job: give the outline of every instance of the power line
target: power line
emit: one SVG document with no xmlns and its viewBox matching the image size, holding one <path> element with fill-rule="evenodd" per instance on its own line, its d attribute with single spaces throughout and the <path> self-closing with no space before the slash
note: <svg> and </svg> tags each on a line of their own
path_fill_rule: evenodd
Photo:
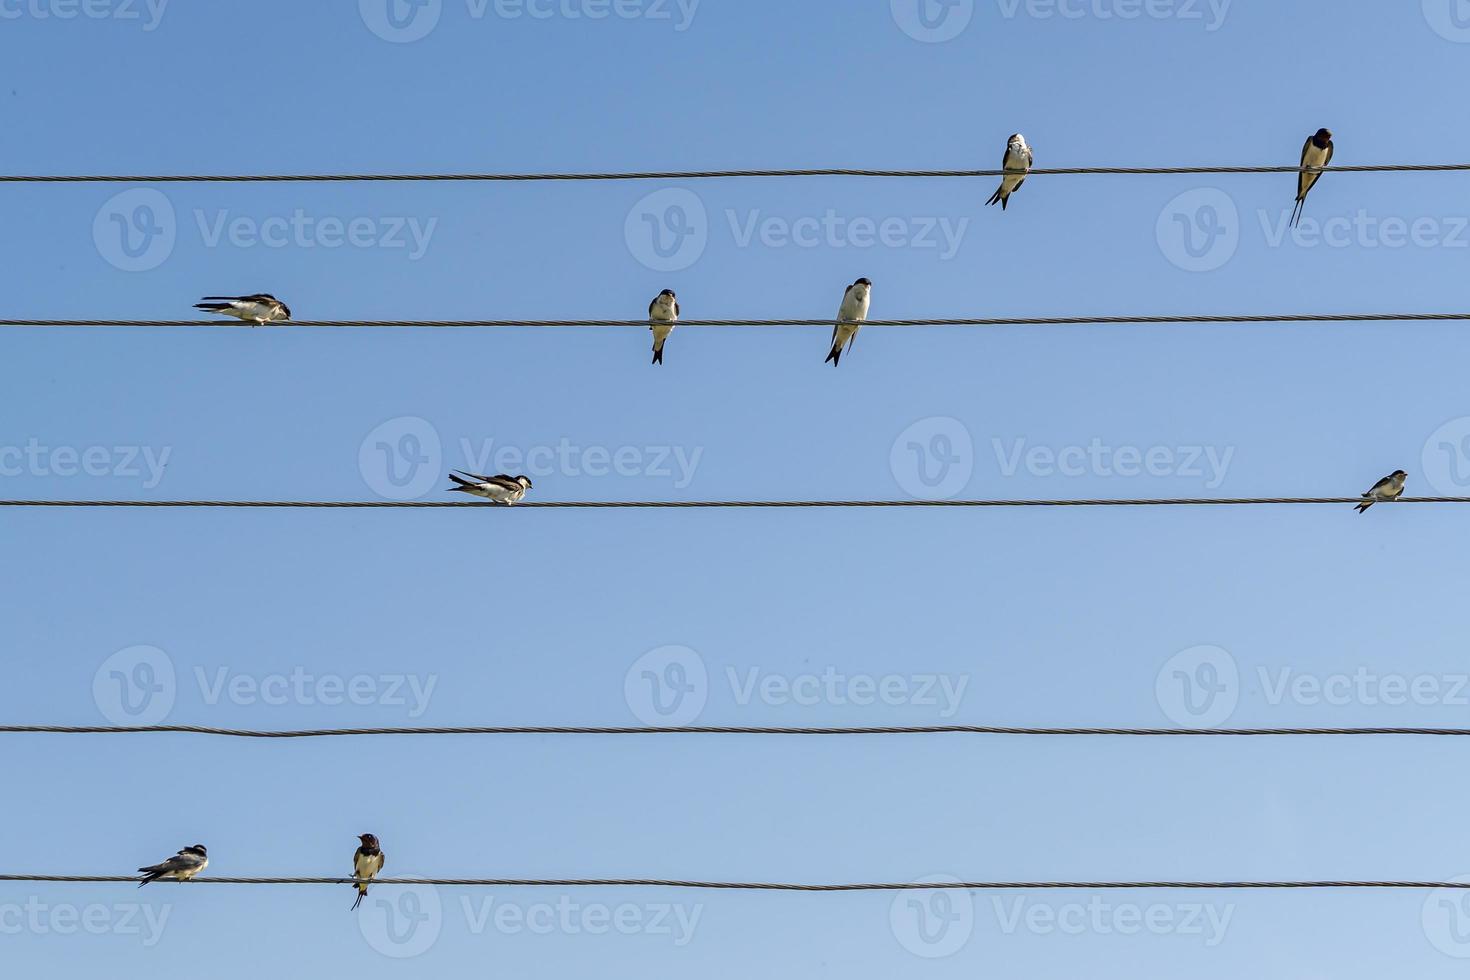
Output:
<svg viewBox="0 0 1470 980">
<path fill-rule="evenodd" d="M 742 882 L 648 879 L 526 879 L 504 878 L 379 878 L 372 881 L 374 887 L 394 885 L 398 886 L 556 888 L 644 887 L 678 889 L 807 892 L 924 891 L 949 890 L 1139 890 L 1143 889 L 1216 890 L 1316 889 L 1470 889 L 1470 882 L 1393 880 L 1208 881 L 977 881 L 946 883 L 906 882 L 809 884 L 780 882 Z M 319 885 L 342 886 L 355 884 L 358 879 L 335 877 L 197 877 L 188 883 L 227 885 Z M 140 883 L 142 878 L 134 876 L 75 875 L 0 875 L 0 882 L 65 883 Z M 161 879 L 161 883 L 185 884 Z"/>
<path fill-rule="evenodd" d="M 46 183 L 321 182 L 495 182 L 683 180 L 741 178 L 828 177 L 931 178 L 997 177 L 1007 175 L 1004 169 L 924 169 L 784 168 L 780 169 L 753 169 L 647 172 L 522 173 L 292 174 L 91 175 L 0 175 L 0 183 Z M 1032 168 L 1027 176 L 1297 174 L 1303 170 L 1299 165 L 1268 166 L 1080 167 Z M 1321 173 L 1456 172 L 1470 171 L 1470 163 L 1426 164 L 1342 165 L 1309 169 Z"/>
<path fill-rule="evenodd" d="M 1186 737 L 1395 736 L 1470 737 L 1470 728 L 1438 727 L 1340 727 L 1200 728 L 1040 727 L 951 725 L 830 727 L 710 726 L 487 726 L 465 727 L 382 727 L 296 730 L 250 730 L 188 725 L 100 726 L 0 725 L 0 734 L 114 735 L 185 734 L 254 739 L 293 739 L 380 736 L 585 735 L 602 736 L 707 735 L 832 736 L 965 734 L 978 735 L 1070 737 Z"/>
<path fill-rule="evenodd" d="M 508 507 L 484 501 L 305 501 L 193 500 L 50 500 L 20 499 L 0 500 L 0 507 L 48 508 L 213 508 L 320 509 L 439 509 L 472 508 L 500 510 L 546 509 L 699 509 L 986 508 L 1296 505 L 1347 505 L 1364 503 L 1365 497 L 1342 497 L 1191 498 L 1004 500 L 865 500 L 747 501 L 560 501 L 524 502 Z M 1470 504 L 1470 497 L 1438 497 L 1404 497 L 1380 503 L 1407 504 Z"/>
<path fill-rule="evenodd" d="M 1362 322 L 1461 322 L 1470 320 L 1470 312 L 1432 313 L 1389 313 L 1144 315 L 1081 315 L 1040 317 L 870 319 L 862 322 L 863 327 L 990 327 L 1013 326 L 1220 324 L 1321 323 Z M 293 320 L 275 326 L 330 328 L 603 328 L 611 327 L 648 328 L 649 319 L 585 319 L 335 320 Z M 241 329 L 243 325 L 221 320 L 99 319 L 0 319 L 0 327 L 157 327 L 180 328 L 215 327 Z M 834 327 L 834 318 L 809 319 L 698 319 L 680 320 L 677 327 Z"/>
</svg>

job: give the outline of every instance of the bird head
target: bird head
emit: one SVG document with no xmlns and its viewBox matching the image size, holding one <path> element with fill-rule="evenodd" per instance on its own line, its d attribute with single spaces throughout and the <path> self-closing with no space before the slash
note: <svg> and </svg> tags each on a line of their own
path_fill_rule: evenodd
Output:
<svg viewBox="0 0 1470 980">
<path fill-rule="evenodd" d="M 185 848 L 185 852 L 194 853 L 202 857 L 207 856 L 207 851 L 204 845 L 200 844 L 196 844 Z"/>
<path fill-rule="evenodd" d="M 671 289 L 665 289 L 660 292 L 660 297 L 667 297 L 670 299 L 675 299 L 677 294 Z"/>
<path fill-rule="evenodd" d="M 1402 470 L 1397 470 L 1390 476 L 1396 480 L 1405 480 L 1408 474 Z"/>
<path fill-rule="evenodd" d="M 370 850 L 376 850 L 379 846 L 379 842 L 375 835 L 371 834 L 361 834 L 359 839 L 364 848 Z"/>
<path fill-rule="evenodd" d="M 1325 128 L 1319 128 L 1314 137 L 1314 141 L 1320 144 L 1324 145 L 1332 140 L 1333 136 L 1332 132 Z"/>
<path fill-rule="evenodd" d="M 852 285 L 861 293 L 867 293 L 871 288 L 872 284 L 870 280 L 866 278 L 860 278 Z"/>
<path fill-rule="evenodd" d="M 520 475 L 515 478 L 517 482 L 527 489 L 532 489 L 533 487 L 532 481 L 527 477 L 523 475 Z"/>
</svg>

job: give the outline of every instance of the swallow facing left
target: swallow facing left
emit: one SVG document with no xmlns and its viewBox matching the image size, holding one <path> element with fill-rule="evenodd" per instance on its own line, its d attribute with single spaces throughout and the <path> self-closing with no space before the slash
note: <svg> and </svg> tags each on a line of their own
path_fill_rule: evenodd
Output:
<svg viewBox="0 0 1470 980">
<path fill-rule="evenodd" d="M 196 309 L 238 318 L 257 326 L 272 322 L 282 322 L 290 320 L 291 312 L 286 305 L 271 295 L 262 293 L 236 297 L 226 297 L 220 296 L 204 297 L 203 301 L 195 305 Z"/>
<path fill-rule="evenodd" d="M 368 893 L 369 882 L 377 876 L 383 868 L 385 859 L 378 840 L 374 834 L 358 835 L 361 844 L 354 854 L 353 867 L 357 897 L 352 909 L 356 911 Z"/>
<path fill-rule="evenodd" d="M 451 492 L 463 492 L 511 506 L 524 498 L 526 491 L 533 487 L 531 480 L 523 475 L 512 477 L 507 475 L 483 476 L 456 470 L 449 478 L 457 485 L 447 489 Z"/>
<path fill-rule="evenodd" d="M 1009 197 L 1022 186 L 1033 163 L 1033 152 L 1022 134 L 1017 133 L 1010 136 L 1003 160 L 1002 169 L 1006 172 L 999 187 L 988 201 L 987 205 L 1001 204 L 1003 211 L 1007 208 Z"/>
<path fill-rule="evenodd" d="M 1325 128 L 1321 128 L 1313 135 L 1307 139 L 1302 151 L 1297 195 L 1291 223 L 1294 226 L 1299 224 L 1306 197 L 1321 177 L 1321 169 L 1329 165 L 1332 159 L 1335 147 L 1332 141 L 1332 133 Z"/>
<path fill-rule="evenodd" d="M 830 362 L 837 366 L 845 349 L 849 350 L 862 323 L 867 318 L 870 305 L 871 282 L 866 278 L 860 278 L 846 289 L 834 327 L 831 350 L 824 362 Z"/>
<path fill-rule="evenodd" d="M 664 289 L 652 302 L 649 307 L 650 329 L 653 334 L 653 364 L 662 365 L 664 346 L 674 327 L 679 316 L 679 306 L 674 290 Z"/>
<path fill-rule="evenodd" d="M 1401 470 L 1396 470 L 1388 476 L 1380 480 L 1368 491 L 1363 494 L 1364 502 L 1354 508 L 1357 513 L 1364 513 L 1376 502 L 1390 502 L 1398 499 L 1404 492 L 1407 474 Z"/>
<path fill-rule="evenodd" d="M 183 849 L 174 856 L 156 865 L 137 869 L 145 875 L 139 887 L 164 878 L 171 878 L 181 882 L 191 880 L 208 866 L 207 852 L 204 845 L 196 844 Z"/>
</svg>

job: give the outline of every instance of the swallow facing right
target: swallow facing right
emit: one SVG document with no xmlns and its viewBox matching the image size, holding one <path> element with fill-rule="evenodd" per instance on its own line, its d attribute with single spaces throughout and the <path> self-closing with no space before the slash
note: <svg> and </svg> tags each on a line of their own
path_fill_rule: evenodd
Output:
<svg viewBox="0 0 1470 980">
<path fill-rule="evenodd" d="M 524 498 L 526 491 L 532 488 L 532 481 L 524 475 L 512 477 L 507 475 L 483 476 L 457 470 L 448 477 L 457 485 L 447 489 L 451 492 L 464 492 L 503 504 L 512 505 L 519 502 Z"/>
<path fill-rule="evenodd" d="M 145 875 L 139 887 L 163 878 L 171 878 L 181 882 L 190 880 L 205 869 L 208 865 L 207 851 L 204 845 L 196 844 L 183 849 L 174 856 L 156 865 L 137 869 Z"/>
<path fill-rule="evenodd" d="M 1405 471 L 1397 470 L 1380 480 L 1368 491 L 1363 494 L 1364 502 L 1354 508 L 1357 513 L 1364 513 L 1376 502 L 1388 502 L 1396 500 L 1403 494 L 1407 475 Z"/>
<path fill-rule="evenodd" d="M 1306 197 L 1321 177 L 1321 169 L 1329 165 L 1332 159 L 1335 147 L 1332 141 L 1332 133 L 1325 128 L 1321 128 L 1315 134 L 1308 138 L 1302 150 L 1298 188 L 1291 224 L 1294 226 L 1299 224 Z"/>
<path fill-rule="evenodd" d="M 1022 186 L 1033 163 L 1033 153 L 1022 134 L 1017 133 L 1010 136 L 1003 160 L 1002 169 L 1006 172 L 999 187 L 987 202 L 987 206 L 1000 203 L 1004 212 L 1008 204 L 1009 197 Z"/>
<path fill-rule="evenodd" d="M 870 305 L 871 282 L 866 278 L 860 278 L 846 289 L 833 330 L 831 350 L 824 362 L 832 362 L 837 367 L 844 349 L 850 349 L 862 322 L 866 320 Z"/>
<path fill-rule="evenodd" d="M 271 295 L 262 293 L 236 297 L 213 296 L 203 298 L 202 302 L 195 304 L 195 308 L 206 312 L 217 313 L 248 321 L 257 326 L 272 322 L 281 322 L 290 320 L 291 314 L 286 305 Z"/>
<path fill-rule="evenodd" d="M 650 329 L 653 333 L 653 364 L 661 365 L 663 361 L 663 351 L 665 343 L 674 328 L 679 315 L 679 306 L 674 290 L 664 289 L 652 302 L 649 307 Z"/>
<path fill-rule="evenodd" d="M 369 882 L 379 874 L 384 866 L 385 859 L 378 840 L 374 834 L 358 835 L 361 845 L 354 854 L 353 867 L 357 897 L 352 909 L 356 911 L 368 893 Z"/>
</svg>

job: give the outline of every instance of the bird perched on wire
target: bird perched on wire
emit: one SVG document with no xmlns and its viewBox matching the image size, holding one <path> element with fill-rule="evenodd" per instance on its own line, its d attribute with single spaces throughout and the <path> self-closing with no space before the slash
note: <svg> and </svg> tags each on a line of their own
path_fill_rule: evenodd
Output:
<svg viewBox="0 0 1470 980">
<path fill-rule="evenodd" d="M 368 893 L 369 882 L 383 870 L 385 860 L 378 838 L 372 834 L 359 835 L 360 845 L 354 854 L 353 867 L 357 897 L 352 909 L 356 911 Z"/>
<path fill-rule="evenodd" d="M 457 485 L 448 489 L 449 492 L 462 492 L 488 499 L 501 504 L 512 505 L 519 502 L 524 498 L 526 491 L 532 488 L 532 481 L 524 475 L 512 477 L 507 475 L 483 476 L 456 470 L 449 478 Z"/>
<path fill-rule="evenodd" d="M 850 349 L 862 322 L 866 320 L 870 305 L 871 282 L 866 278 L 860 278 L 847 288 L 840 306 L 837 321 L 834 327 L 831 350 L 824 362 L 832 362 L 837 367 L 844 349 Z"/>
<path fill-rule="evenodd" d="M 1033 152 L 1021 133 L 1010 135 L 1003 159 L 1002 169 L 1006 172 L 1002 177 L 999 187 L 987 202 L 987 206 L 1000 203 L 1004 212 L 1008 204 L 1009 197 L 1022 186 L 1033 164 Z"/>
<path fill-rule="evenodd" d="M 1407 475 L 1405 471 L 1395 470 L 1394 472 L 1380 480 L 1368 491 L 1363 494 L 1364 502 L 1354 508 L 1357 513 L 1364 513 L 1376 502 L 1390 502 L 1396 500 L 1403 494 Z"/>
<path fill-rule="evenodd" d="M 652 364 L 662 365 L 664 346 L 674 327 L 679 316 L 679 306 L 674 290 L 664 289 L 651 303 L 649 307 L 650 329 L 653 334 L 653 353 Z"/>
<path fill-rule="evenodd" d="M 137 869 L 145 875 L 139 887 L 163 878 L 171 878 L 181 882 L 190 880 L 204 870 L 209 864 L 205 845 L 196 844 L 184 848 L 174 856 L 156 865 Z"/>
<path fill-rule="evenodd" d="M 1299 224 L 1307 195 L 1321 177 L 1321 169 L 1329 165 L 1333 157 L 1334 149 L 1331 132 L 1326 128 L 1322 128 L 1308 138 L 1302 150 L 1298 188 L 1291 224 L 1295 226 Z"/>
<path fill-rule="evenodd" d="M 196 309 L 238 318 L 257 326 L 272 322 L 282 322 L 290 320 L 291 312 L 286 305 L 271 295 L 262 293 L 236 297 L 213 296 L 204 298 L 200 303 L 195 304 Z"/>
</svg>

